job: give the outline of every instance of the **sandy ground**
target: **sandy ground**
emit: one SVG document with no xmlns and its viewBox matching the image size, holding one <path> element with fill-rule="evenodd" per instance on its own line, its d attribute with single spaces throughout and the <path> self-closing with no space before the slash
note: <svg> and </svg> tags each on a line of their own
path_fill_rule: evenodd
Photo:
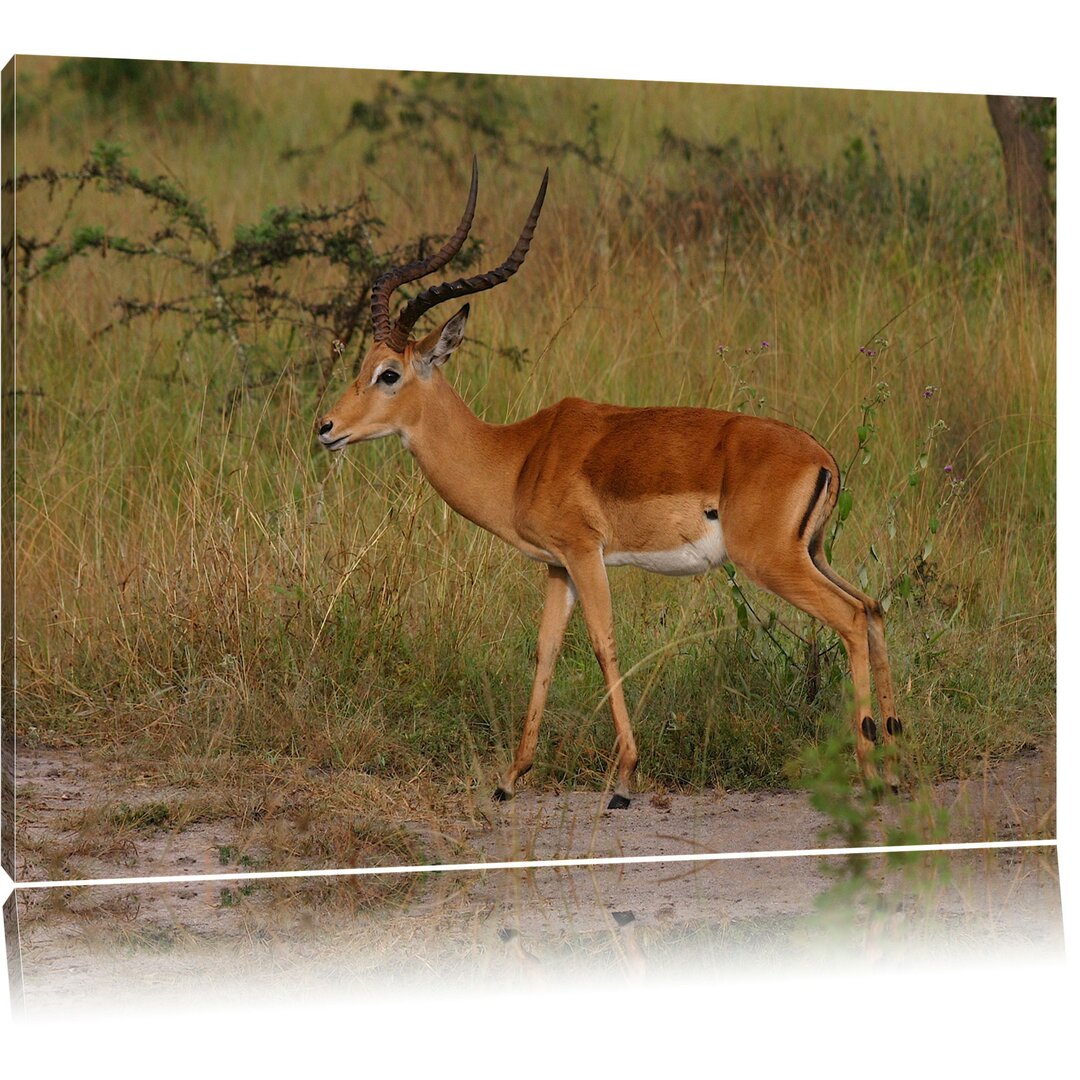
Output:
<svg viewBox="0 0 1080 1080">
<path fill-rule="evenodd" d="M 721 970 L 845 957 L 857 963 L 899 961 L 918 955 L 968 956 L 1018 948 L 1054 958 L 1063 948 L 1055 851 L 1047 847 L 918 857 L 901 867 L 878 856 L 745 857 L 711 861 L 441 872 L 287 881 L 206 882 L 199 875 L 246 871 L 241 852 L 257 849 L 251 824 L 225 819 L 121 831 L 86 829 L 87 813 L 104 800 L 116 807 L 124 777 L 69 751 L 23 751 L 18 758 L 17 880 L 183 875 L 191 882 L 20 889 L 4 908 L 13 999 L 26 1013 L 197 995 L 200 1001 L 256 986 L 261 994 L 384 989 L 388 986 L 576 974 L 633 977 L 662 970 Z M 526 790 L 513 801 L 434 831 L 428 823 L 411 826 L 424 863 L 467 862 L 814 850 L 826 821 L 796 792 L 638 795 L 628 810 L 607 812 L 599 793 L 542 794 Z M 933 803 L 949 811 L 949 841 L 1044 839 L 1054 836 L 1054 761 L 1047 753 L 1034 753 L 933 789 Z M 872 844 L 908 811 L 902 801 L 883 806 Z M 182 794 L 149 787 L 133 798 L 128 785 L 129 806 Z"/>
</svg>

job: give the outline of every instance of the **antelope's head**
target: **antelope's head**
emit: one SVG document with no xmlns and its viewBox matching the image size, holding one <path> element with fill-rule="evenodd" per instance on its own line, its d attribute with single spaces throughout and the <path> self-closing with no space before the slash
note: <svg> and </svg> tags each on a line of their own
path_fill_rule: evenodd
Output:
<svg viewBox="0 0 1080 1080">
<path fill-rule="evenodd" d="M 461 342 L 469 310 L 468 304 L 425 336 L 415 341 L 410 334 L 419 317 L 437 304 L 486 290 L 507 281 L 518 269 L 527 255 L 546 192 L 548 171 L 544 175 L 537 197 L 514 249 L 504 262 L 486 273 L 429 287 L 403 306 L 392 324 L 390 316 L 390 297 L 401 286 L 441 269 L 457 254 L 467 236 L 473 220 L 478 186 L 478 168 L 474 157 L 469 195 L 461 223 L 446 243 L 435 255 L 390 269 L 377 280 L 372 288 L 371 305 L 374 343 L 363 360 L 357 378 L 333 408 L 317 421 L 318 439 L 328 450 L 340 450 L 352 443 L 406 432 L 421 414 L 424 396 L 433 389 L 435 371 Z"/>
</svg>

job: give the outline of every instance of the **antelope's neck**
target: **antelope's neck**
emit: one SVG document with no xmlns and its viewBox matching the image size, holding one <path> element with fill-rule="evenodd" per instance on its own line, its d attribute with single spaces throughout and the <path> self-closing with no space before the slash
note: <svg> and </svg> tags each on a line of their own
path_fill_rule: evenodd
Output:
<svg viewBox="0 0 1080 1080">
<path fill-rule="evenodd" d="M 513 435 L 512 427 L 488 424 L 476 416 L 448 382 L 437 372 L 440 385 L 426 398 L 419 421 L 401 434 L 429 482 L 451 508 L 474 523 L 513 543 L 518 542 L 512 519 L 514 491 L 525 452 Z"/>
</svg>

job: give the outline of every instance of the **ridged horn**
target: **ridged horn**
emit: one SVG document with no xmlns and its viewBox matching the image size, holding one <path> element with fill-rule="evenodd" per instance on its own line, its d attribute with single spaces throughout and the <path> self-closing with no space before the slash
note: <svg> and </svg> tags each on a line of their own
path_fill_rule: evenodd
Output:
<svg viewBox="0 0 1080 1080">
<path fill-rule="evenodd" d="M 447 300 L 459 298 L 492 288 L 508 280 L 521 266 L 529 249 L 547 190 L 549 171 L 545 170 L 541 185 L 525 225 L 513 250 L 504 262 L 495 268 L 482 274 L 432 286 L 422 292 L 404 306 L 386 340 L 390 347 L 399 352 L 403 351 L 413 327 L 421 315 L 431 308 Z"/>
<path fill-rule="evenodd" d="M 457 254 L 468 234 L 473 220 L 478 190 L 478 165 L 475 155 L 472 164 L 471 185 L 465 209 L 459 227 L 438 252 L 426 259 L 422 259 L 398 266 L 384 273 L 374 284 L 371 295 L 371 309 L 375 343 L 385 341 L 392 333 L 389 309 L 391 296 L 401 285 L 411 282 L 442 268 Z"/>
</svg>

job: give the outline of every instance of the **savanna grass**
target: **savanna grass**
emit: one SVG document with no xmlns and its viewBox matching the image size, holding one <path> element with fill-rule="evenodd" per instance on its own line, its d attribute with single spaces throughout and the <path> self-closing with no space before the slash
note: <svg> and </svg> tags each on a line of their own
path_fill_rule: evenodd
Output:
<svg viewBox="0 0 1080 1080">
<path fill-rule="evenodd" d="M 105 118 L 75 85 L 50 79 L 51 63 L 23 61 L 18 169 L 74 168 L 105 133 L 148 173 L 166 170 L 228 237 L 276 204 L 342 204 L 367 187 L 385 251 L 421 234 L 441 237 L 457 218 L 473 149 L 481 152 L 481 195 L 475 230 L 489 259 L 502 258 L 545 163 L 553 167 L 551 191 L 528 264 L 512 283 L 481 298 L 449 377 L 487 421 L 513 421 L 567 394 L 628 404 L 701 404 L 773 415 L 813 431 L 844 466 L 844 521 L 830 536 L 834 565 L 887 603 L 890 650 L 912 756 L 925 776 L 957 775 L 983 755 L 1002 756 L 1052 740 L 1054 725 L 1054 284 L 1019 253 L 1007 225 L 999 154 L 981 98 L 515 79 L 477 81 L 305 70 L 216 68 L 211 87 L 231 108 L 158 124 L 137 108 Z M 387 440 L 333 459 L 314 450 L 311 422 L 358 361 L 356 342 L 338 363 L 328 391 L 303 360 L 318 348 L 313 337 L 258 323 L 244 334 L 272 378 L 228 408 L 241 371 L 228 335 L 188 334 L 183 315 L 165 312 L 97 336 L 119 294 L 176 295 L 186 288 L 182 267 L 101 250 L 73 260 L 28 288 L 17 331 L 18 735 L 194 763 L 217 756 L 357 769 L 389 782 L 430 783 L 433 798 L 490 782 L 514 745 L 528 695 L 541 572 L 441 504 L 402 448 Z M 771 785 L 787 782 L 844 698 L 843 651 L 828 632 L 725 573 L 677 582 L 627 569 L 611 574 L 621 660 L 641 752 L 642 786 Z M 599 674 L 577 617 L 554 683 L 532 784 L 601 785 L 614 742 Z M 145 202 L 87 188 L 63 229 L 99 224 L 127 236 L 151 232 Z M 19 196 L 19 231 L 47 236 L 64 206 L 30 187 Z M 314 259 L 265 276 L 319 294 L 333 274 Z"/>
</svg>

